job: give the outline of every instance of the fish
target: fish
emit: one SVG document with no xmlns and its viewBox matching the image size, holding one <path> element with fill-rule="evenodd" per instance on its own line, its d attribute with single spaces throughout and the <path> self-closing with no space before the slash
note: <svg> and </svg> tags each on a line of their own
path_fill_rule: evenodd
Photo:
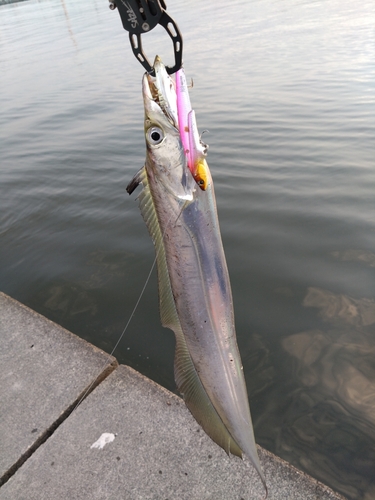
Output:
<svg viewBox="0 0 375 500">
<path fill-rule="evenodd" d="M 141 184 L 143 188 L 138 196 L 139 206 L 155 248 L 158 277 L 159 305 L 162 325 L 173 330 L 176 340 L 174 372 L 177 387 L 191 413 L 210 438 L 230 454 L 242 457 L 243 453 L 248 456 L 262 481 L 267 495 L 267 487 L 257 453 L 242 363 L 236 339 L 232 292 L 222 243 L 212 178 L 206 159 L 207 147 L 200 139 L 194 113 L 188 100 L 182 106 L 180 93 L 187 91 L 186 80 L 180 85 L 167 72 L 160 58 L 156 57 L 154 64 L 155 77 L 145 72 L 142 82 L 142 89 L 145 113 L 144 124 L 146 147 L 146 159 L 144 165 L 135 175 L 127 187 L 129 195 Z M 198 183 L 203 174 L 204 185 Z M 181 69 L 175 79 L 181 78 Z"/>
</svg>

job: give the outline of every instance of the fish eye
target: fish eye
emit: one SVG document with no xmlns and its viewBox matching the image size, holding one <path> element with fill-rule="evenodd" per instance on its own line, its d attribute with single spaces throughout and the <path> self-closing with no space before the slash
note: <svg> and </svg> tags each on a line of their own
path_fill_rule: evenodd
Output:
<svg viewBox="0 0 375 500">
<path fill-rule="evenodd" d="M 164 134 L 161 128 L 157 127 L 151 127 L 147 132 L 147 136 L 148 142 L 152 145 L 156 145 L 160 144 L 163 140 L 164 138 Z"/>
<path fill-rule="evenodd" d="M 198 181 L 199 186 L 200 185 L 204 185 L 204 180 L 202 179 Z"/>
</svg>

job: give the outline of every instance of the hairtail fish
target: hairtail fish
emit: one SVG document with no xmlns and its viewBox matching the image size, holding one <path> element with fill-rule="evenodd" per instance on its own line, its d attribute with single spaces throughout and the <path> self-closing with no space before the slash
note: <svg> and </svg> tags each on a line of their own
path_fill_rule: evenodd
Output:
<svg viewBox="0 0 375 500">
<path fill-rule="evenodd" d="M 192 414 L 208 435 L 227 452 L 241 457 L 244 452 L 253 463 L 267 492 L 265 480 L 258 458 L 241 360 L 236 339 L 231 287 L 221 238 L 212 179 L 206 160 L 207 146 L 201 142 L 190 101 L 183 69 L 177 72 L 176 81 L 168 75 L 160 58 L 156 57 L 154 65 L 155 77 L 145 74 L 142 83 L 145 114 L 144 126 L 147 151 L 145 165 L 135 175 L 127 188 L 130 195 L 140 183 L 143 187 L 138 197 L 140 209 L 154 244 L 156 252 L 161 323 L 175 332 L 176 344 L 174 369 L 177 386 Z"/>
</svg>

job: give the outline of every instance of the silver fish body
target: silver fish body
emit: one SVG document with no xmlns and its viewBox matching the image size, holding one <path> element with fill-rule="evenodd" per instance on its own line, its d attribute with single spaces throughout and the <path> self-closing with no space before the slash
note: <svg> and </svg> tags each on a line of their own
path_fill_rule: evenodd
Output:
<svg viewBox="0 0 375 500">
<path fill-rule="evenodd" d="M 131 193 L 140 182 L 144 186 L 139 198 L 141 211 L 155 245 L 157 257 L 160 307 L 162 324 L 176 333 L 175 375 L 176 383 L 189 409 L 210 437 L 226 451 L 241 456 L 243 451 L 251 460 L 266 487 L 257 454 L 243 370 L 236 339 L 232 296 L 228 272 L 221 238 L 212 178 L 207 170 L 208 181 L 206 190 L 199 189 L 188 167 L 180 136 L 176 115 L 173 104 L 168 104 L 168 100 L 173 99 L 173 81 L 166 71 L 158 57 L 155 62 L 156 78 L 145 75 L 143 81 L 143 92 L 145 111 L 145 132 L 147 151 L 145 166 L 137 173 L 127 189 Z M 159 96 L 163 89 L 155 88 L 161 79 L 168 95 Z"/>
</svg>

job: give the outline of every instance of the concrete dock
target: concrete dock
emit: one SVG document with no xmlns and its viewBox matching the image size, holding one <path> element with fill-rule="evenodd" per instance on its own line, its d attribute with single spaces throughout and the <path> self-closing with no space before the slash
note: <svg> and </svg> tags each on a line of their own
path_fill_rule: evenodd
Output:
<svg viewBox="0 0 375 500">
<path fill-rule="evenodd" d="M 105 500 L 125 499 L 134 500 L 251 500 L 264 498 L 264 489 L 249 461 L 227 456 L 201 429 L 190 414 L 181 399 L 129 367 L 118 364 L 114 358 L 0 292 L 0 500 Z M 343 500 L 342 496 L 260 447 L 259 456 L 269 489 L 268 500 L 319 500 Z"/>
</svg>

